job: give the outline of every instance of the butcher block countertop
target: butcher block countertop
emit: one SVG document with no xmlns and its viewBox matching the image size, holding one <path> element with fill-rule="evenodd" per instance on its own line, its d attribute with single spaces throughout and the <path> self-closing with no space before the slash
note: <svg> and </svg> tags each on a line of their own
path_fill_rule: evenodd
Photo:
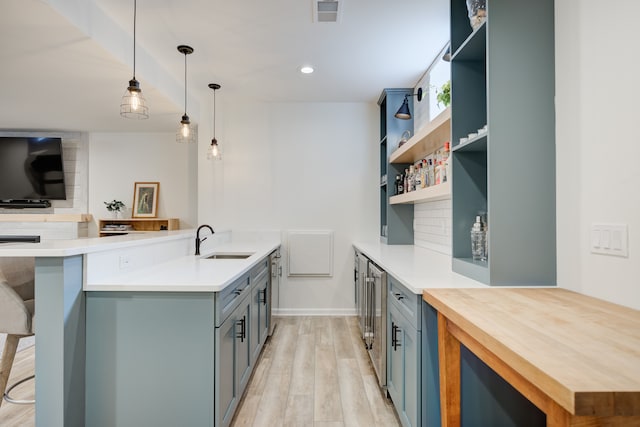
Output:
<svg viewBox="0 0 640 427">
<path fill-rule="evenodd" d="M 454 376 L 451 385 L 459 387 L 459 378 L 455 378 L 455 371 L 457 341 L 461 342 L 547 414 L 548 425 L 597 425 L 606 418 L 618 425 L 640 425 L 640 311 L 607 302 L 560 288 L 471 288 L 467 289 L 425 289 L 422 297 L 438 311 L 441 370 L 441 380 L 447 376 L 447 364 L 452 369 L 448 374 Z M 444 395 L 446 403 L 456 405 L 455 397 Z M 562 410 L 549 404 L 549 400 L 555 402 Z"/>
</svg>

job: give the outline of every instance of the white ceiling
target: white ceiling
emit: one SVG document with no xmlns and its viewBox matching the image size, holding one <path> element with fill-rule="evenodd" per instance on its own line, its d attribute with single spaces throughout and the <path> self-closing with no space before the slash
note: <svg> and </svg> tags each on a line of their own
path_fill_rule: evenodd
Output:
<svg viewBox="0 0 640 427">
<path fill-rule="evenodd" d="M 212 95 L 207 83 L 221 83 L 220 97 L 241 97 L 282 102 L 375 102 L 384 87 L 413 87 L 448 39 L 448 0 L 340 0 L 343 9 L 340 23 L 313 23 L 313 0 L 138 0 L 136 74 L 150 109 L 150 120 L 136 121 L 119 118 L 119 102 L 133 71 L 133 0 L 0 0 L 2 9 L 0 20 L 0 50 L 3 59 L 0 65 L 0 130 L 173 131 L 184 109 L 184 56 L 175 49 L 180 44 L 189 44 L 196 51 L 188 57 L 189 114 L 193 117 L 200 103 L 209 102 Z M 314 65 L 316 73 L 304 76 L 297 71 L 302 64 Z"/>
</svg>

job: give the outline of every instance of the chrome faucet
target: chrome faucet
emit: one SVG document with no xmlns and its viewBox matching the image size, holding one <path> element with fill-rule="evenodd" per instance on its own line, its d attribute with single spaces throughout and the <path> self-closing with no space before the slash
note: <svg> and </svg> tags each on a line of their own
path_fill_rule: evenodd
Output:
<svg viewBox="0 0 640 427">
<path fill-rule="evenodd" d="M 207 228 L 211 231 L 211 235 L 215 233 L 212 227 L 208 225 L 204 224 L 204 225 L 199 226 L 197 230 L 195 242 L 195 254 L 196 256 L 200 255 L 200 246 L 203 241 L 207 239 L 207 237 L 200 239 L 200 233 L 201 229 L 206 228 Z"/>
</svg>

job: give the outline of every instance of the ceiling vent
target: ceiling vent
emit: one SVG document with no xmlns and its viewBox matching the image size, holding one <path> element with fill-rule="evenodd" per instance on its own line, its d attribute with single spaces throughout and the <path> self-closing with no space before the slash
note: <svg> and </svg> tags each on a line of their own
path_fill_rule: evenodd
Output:
<svg viewBox="0 0 640 427">
<path fill-rule="evenodd" d="M 327 0 L 313 0 L 314 8 L 314 22 L 339 22 L 342 9 L 341 1 Z"/>
</svg>

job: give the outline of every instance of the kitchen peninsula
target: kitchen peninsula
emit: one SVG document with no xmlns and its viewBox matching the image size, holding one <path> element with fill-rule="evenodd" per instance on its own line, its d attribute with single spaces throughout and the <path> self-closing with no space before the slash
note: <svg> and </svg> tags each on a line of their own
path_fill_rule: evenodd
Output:
<svg viewBox="0 0 640 427">
<path fill-rule="evenodd" d="M 38 302 L 36 344 L 36 425 L 58 426 L 109 425 L 137 425 L 141 413 L 155 425 L 162 425 L 179 416 L 183 420 L 206 420 L 206 424 L 213 425 L 214 386 L 217 397 L 227 397 L 225 390 L 230 387 L 232 396 L 226 404 L 224 416 L 234 411 L 242 391 L 235 383 L 220 385 L 213 380 L 215 344 L 231 350 L 230 358 L 236 356 L 234 331 L 242 331 L 242 342 L 250 343 L 247 372 L 242 373 L 248 378 L 266 335 L 254 334 L 253 326 L 263 329 L 268 281 L 268 255 L 280 246 L 279 235 L 237 236 L 229 232 L 218 232 L 203 243 L 201 258 L 193 255 L 194 229 L 112 237 L 43 242 L 35 244 L 5 244 L 0 247 L 0 257 L 33 256 L 36 261 L 36 298 Z M 219 341 L 218 326 L 222 326 L 226 317 L 233 318 L 236 307 L 248 303 L 247 313 L 240 319 L 242 329 L 230 321 L 231 347 Z M 212 253 L 249 255 L 238 259 L 208 258 Z M 145 407 L 139 394 L 126 394 L 140 391 L 144 387 Z M 260 317 L 250 318 L 257 304 Z M 127 371 L 133 364 L 141 368 L 140 372 Z"/>
</svg>

